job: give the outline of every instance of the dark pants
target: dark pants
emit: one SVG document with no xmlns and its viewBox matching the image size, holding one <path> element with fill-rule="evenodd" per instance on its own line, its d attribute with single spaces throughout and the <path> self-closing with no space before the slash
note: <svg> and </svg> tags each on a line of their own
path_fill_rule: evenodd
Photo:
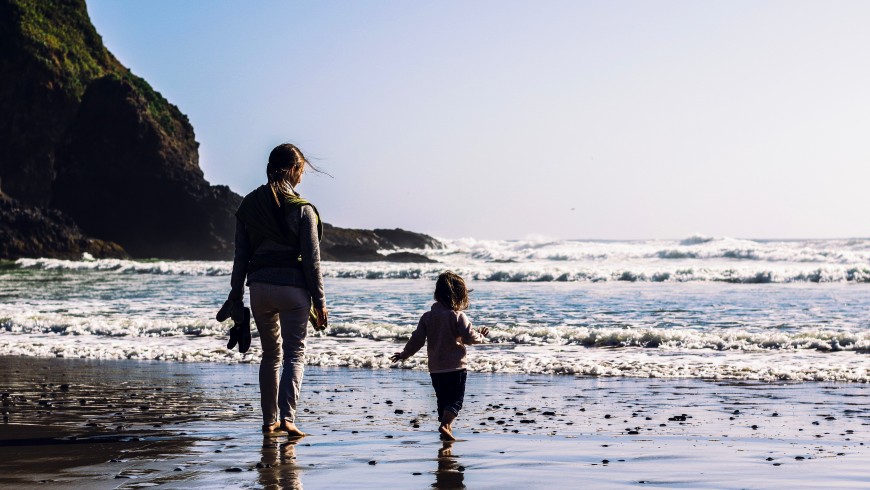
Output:
<svg viewBox="0 0 870 490">
<path fill-rule="evenodd" d="M 464 398 L 467 372 L 462 370 L 444 373 L 430 373 L 432 383 L 436 393 L 437 402 L 438 420 L 441 421 L 442 414 L 445 410 L 449 410 L 458 415 L 462 407 Z"/>
</svg>

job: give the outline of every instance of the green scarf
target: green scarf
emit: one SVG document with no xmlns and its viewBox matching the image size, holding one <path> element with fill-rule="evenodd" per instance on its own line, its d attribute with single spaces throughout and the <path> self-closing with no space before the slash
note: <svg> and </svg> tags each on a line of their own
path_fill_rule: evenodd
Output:
<svg viewBox="0 0 870 490">
<path fill-rule="evenodd" d="M 284 196 L 285 203 L 293 206 L 300 207 L 307 205 L 311 206 L 311 207 L 315 214 L 317 221 L 317 227 L 318 241 L 322 241 L 323 231 L 323 225 L 318 212 L 317 208 L 311 203 L 305 199 L 299 196 Z"/>
</svg>

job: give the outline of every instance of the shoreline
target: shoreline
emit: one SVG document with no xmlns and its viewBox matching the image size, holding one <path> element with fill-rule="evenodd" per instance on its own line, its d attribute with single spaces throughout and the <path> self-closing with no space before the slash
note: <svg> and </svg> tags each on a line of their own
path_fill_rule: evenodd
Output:
<svg viewBox="0 0 870 490">
<path fill-rule="evenodd" d="M 733 488 L 861 487 L 866 481 L 865 463 L 870 453 L 870 396 L 860 383 L 772 383 L 718 380 L 573 377 L 561 375 L 470 374 L 466 402 L 456 426 L 459 441 L 447 446 L 437 439 L 433 392 L 427 374 L 421 371 L 307 367 L 297 423 L 310 435 L 294 443 L 286 437 L 266 438 L 261 435 L 256 365 L 0 357 L 0 368 L 10 376 L 0 384 L 7 421 L 0 426 L 0 484 L 48 487 L 75 485 L 98 488 L 124 486 L 239 486 L 263 488 L 282 484 L 286 486 L 375 488 L 394 480 L 402 487 L 555 487 L 583 482 L 594 487 L 631 488 L 642 486 Z"/>
<path fill-rule="evenodd" d="M 823 351 L 802 349 L 776 351 L 776 362 L 771 362 L 771 350 L 726 350 L 629 346 L 588 347 L 584 345 L 518 344 L 493 342 L 476 346 L 468 361 L 469 370 L 480 374 L 545 375 L 573 377 L 582 376 L 645 379 L 694 379 L 710 381 L 803 382 L 841 382 L 864 385 L 870 382 L 866 351 L 860 350 Z M 153 342 L 152 337 L 124 336 L 73 335 L 52 333 L 38 334 L 7 332 L 1 334 L 0 357 L 7 356 L 46 359 L 54 358 L 125 361 L 130 360 L 177 363 L 258 364 L 261 350 L 256 331 L 250 351 L 243 355 L 225 348 L 225 337 L 182 335 L 160 337 L 159 344 Z M 391 370 L 413 369 L 426 372 L 426 356 L 418 355 L 404 361 L 401 369 L 393 368 L 388 356 L 405 345 L 398 332 L 381 328 L 380 337 L 364 337 L 361 331 L 334 325 L 333 332 L 343 329 L 341 334 L 308 333 L 307 367 Z M 644 336 L 644 332 L 625 331 L 632 335 Z"/>
</svg>

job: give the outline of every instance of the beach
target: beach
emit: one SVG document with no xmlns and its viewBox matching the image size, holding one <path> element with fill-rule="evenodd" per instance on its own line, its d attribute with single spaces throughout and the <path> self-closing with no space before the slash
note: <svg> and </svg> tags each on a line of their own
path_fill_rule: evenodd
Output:
<svg viewBox="0 0 870 490">
<path fill-rule="evenodd" d="M 261 435 L 256 365 L 13 357 L 0 357 L 4 419 L 0 441 L 0 485 L 12 487 L 68 488 L 215 487 L 270 488 L 463 488 L 867 488 L 866 462 L 870 456 L 870 397 L 864 384 L 827 382 L 773 383 L 724 380 L 631 378 L 470 373 L 465 406 L 456 424 L 457 442 L 445 444 L 437 437 L 433 394 L 427 373 L 419 370 L 307 367 L 297 424 L 310 435 L 299 440 Z"/>
</svg>

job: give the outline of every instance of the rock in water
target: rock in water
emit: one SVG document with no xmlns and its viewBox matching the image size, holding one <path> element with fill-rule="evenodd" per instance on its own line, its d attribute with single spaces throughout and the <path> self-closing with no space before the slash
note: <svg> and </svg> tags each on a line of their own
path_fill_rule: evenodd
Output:
<svg viewBox="0 0 870 490">
<path fill-rule="evenodd" d="M 396 228 L 398 229 L 375 229 L 371 231 L 382 240 L 392 245 L 392 247 L 403 249 L 424 249 L 428 248 L 437 249 L 443 248 L 443 245 L 437 240 L 429 236 Z"/>
<path fill-rule="evenodd" d="M 115 243 L 86 237 L 71 218 L 56 210 L 25 204 L 0 196 L 0 235 L 6 239 L 0 240 L 0 259 L 51 257 L 78 260 L 86 253 L 96 258 L 124 258 L 129 257 L 122 247 Z"/>
<path fill-rule="evenodd" d="M 379 229 L 373 230 L 338 228 L 325 223 L 324 228 L 324 238 L 321 249 L 323 260 L 370 262 L 375 261 L 384 261 L 414 263 L 430 263 L 434 261 L 423 255 L 409 252 L 394 252 L 385 255 L 377 252 L 381 250 L 412 249 L 440 249 L 445 247 L 442 243 L 430 236 L 400 229 L 390 230 Z"/>
</svg>

